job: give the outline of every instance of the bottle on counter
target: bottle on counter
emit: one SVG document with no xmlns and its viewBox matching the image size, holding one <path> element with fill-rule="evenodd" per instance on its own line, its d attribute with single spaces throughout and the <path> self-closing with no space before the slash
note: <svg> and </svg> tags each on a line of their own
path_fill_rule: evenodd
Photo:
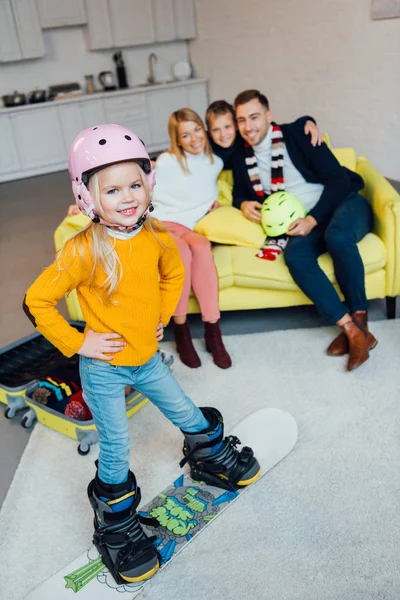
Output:
<svg viewBox="0 0 400 600">
<path fill-rule="evenodd" d="M 91 94 L 95 92 L 94 77 L 93 75 L 85 75 L 86 92 L 87 94 Z"/>
<path fill-rule="evenodd" d="M 128 86 L 125 66 L 122 55 L 122 51 L 118 51 L 113 55 L 113 59 L 116 65 L 116 72 L 118 81 L 118 85 L 119 89 L 123 89 L 128 88 Z"/>
</svg>

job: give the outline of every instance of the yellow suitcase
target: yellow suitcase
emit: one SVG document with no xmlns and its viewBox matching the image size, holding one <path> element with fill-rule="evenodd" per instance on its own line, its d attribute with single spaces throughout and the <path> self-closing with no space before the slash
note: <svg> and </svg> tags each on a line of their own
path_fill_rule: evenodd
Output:
<svg viewBox="0 0 400 600">
<path fill-rule="evenodd" d="M 82 455 L 88 454 L 91 445 L 97 443 L 98 437 L 97 431 L 93 420 L 83 421 L 73 419 L 34 400 L 32 394 L 42 380 L 58 367 L 68 362 L 70 367 L 75 365 L 77 370 L 79 357 L 75 355 L 68 359 L 38 332 L 26 337 L 0 350 L 0 402 L 6 405 L 4 416 L 11 420 L 17 413 L 21 412 L 21 425 L 25 428 L 30 428 L 37 421 L 73 439 L 78 441 L 78 453 Z M 128 418 L 134 414 L 149 400 L 136 390 L 132 389 L 126 399 L 126 413 Z M 173 362 L 173 355 L 161 352 L 162 360 L 170 367 Z M 84 328 L 83 322 L 69 321 L 72 325 L 82 332 Z"/>
</svg>

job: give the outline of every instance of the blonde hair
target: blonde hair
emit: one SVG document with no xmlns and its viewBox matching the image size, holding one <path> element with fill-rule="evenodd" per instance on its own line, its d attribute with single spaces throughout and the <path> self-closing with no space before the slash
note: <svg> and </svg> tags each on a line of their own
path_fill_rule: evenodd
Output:
<svg viewBox="0 0 400 600">
<path fill-rule="evenodd" d="M 182 169 L 185 173 L 189 173 L 185 152 L 179 144 L 178 139 L 178 131 L 179 123 L 184 122 L 193 122 L 200 126 L 203 130 L 205 135 L 205 154 L 210 158 L 210 163 L 214 163 L 213 153 L 208 139 L 204 123 L 199 115 L 193 110 L 189 108 L 182 108 L 171 114 L 168 123 L 168 131 L 170 139 L 170 145 L 168 152 L 175 155 Z"/>
<path fill-rule="evenodd" d="M 108 234 L 106 225 L 93 222 L 67 240 L 58 256 L 58 271 L 68 268 L 68 263 L 79 255 L 82 261 L 88 262 L 85 250 L 84 240 L 88 239 L 91 252 L 92 269 L 89 278 L 89 285 L 93 286 L 98 266 L 104 271 L 106 278 L 99 287 L 105 291 L 106 297 L 108 301 L 117 288 L 122 278 L 123 270 L 121 262 L 115 248 L 116 239 Z M 90 178 L 88 186 L 97 211 L 102 217 L 101 197 L 98 173 L 94 173 Z M 158 237 L 157 233 L 166 231 L 165 227 L 158 221 L 148 216 L 143 225 L 144 228 L 151 232 L 162 246 L 168 248 Z M 146 175 L 140 166 L 136 163 L 140 177 L 150 205 L 151 195 Z"/>
</svg>

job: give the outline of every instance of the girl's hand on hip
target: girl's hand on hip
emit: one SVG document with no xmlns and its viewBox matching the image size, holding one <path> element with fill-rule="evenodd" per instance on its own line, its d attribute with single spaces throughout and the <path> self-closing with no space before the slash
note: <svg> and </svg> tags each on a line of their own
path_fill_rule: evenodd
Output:
<svg viewBox="0 0 400 600">
<path fill-rule="evenodd" d="M 157 327 L 156 336 L 157 341 L 159 342 L 163 339 L 164 335 L 164 326 L 160 321 Z"/>
<path fill-rule="evenodd" d="M 109 361 L 115 358 L 115 354 L 124 349 L 127 344 L 125 341 L 121 340 L 121 335 L 117 333 L 97 333 L 90 329 L 86 333 L 84 341 L 78 352 L 79 355 L 100 360 L 104 360 Z"/>
</svg>

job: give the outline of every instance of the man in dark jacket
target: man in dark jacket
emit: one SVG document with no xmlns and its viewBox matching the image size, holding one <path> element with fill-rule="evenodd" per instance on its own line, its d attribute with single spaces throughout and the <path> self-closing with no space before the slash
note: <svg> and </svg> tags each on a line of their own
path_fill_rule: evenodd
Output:
<svg viewBox="0 0 400 600">
<path fill-rule="evenodd" d="M 372 213 L 369 203 L 357 192 L 364 187 L 363 178 L 341 166 L 326 145 L 312 147 L 302 128 L 294 124 L 280 126 L 274 123 L 267 98 L 257 90 L 246 90 L 235 98 L 235 106 L 238 129 L 245 142 L 244 147 L 236 152 L 231 160 L 234 180 L 233 205 L 242 211 L 247 219 L 257 222 L 261 221 L 260 211 L 263 200 L 274 191 L 285 190 L 297 196 L 307 211 L 307 216 L 296 220 L 291 224 L 287 233 L 289 240 L 284 251 L 285 261 L 295 282 L 314 303 L 329 323 L 338 325 L 342 330 L 328 348 L 328 355 L 339 356 L 349 353 L 348 370 L 353 370 L 369 358 L 369 352 L 378 342 L 368 330 L 364 267 L 356 244 L 372 229 Z M 332 256 L 336 278 L 345 299 L 344 305 L 332 284 L 319 266 L 317 257 L 327 251 Z"/>
</svg>

